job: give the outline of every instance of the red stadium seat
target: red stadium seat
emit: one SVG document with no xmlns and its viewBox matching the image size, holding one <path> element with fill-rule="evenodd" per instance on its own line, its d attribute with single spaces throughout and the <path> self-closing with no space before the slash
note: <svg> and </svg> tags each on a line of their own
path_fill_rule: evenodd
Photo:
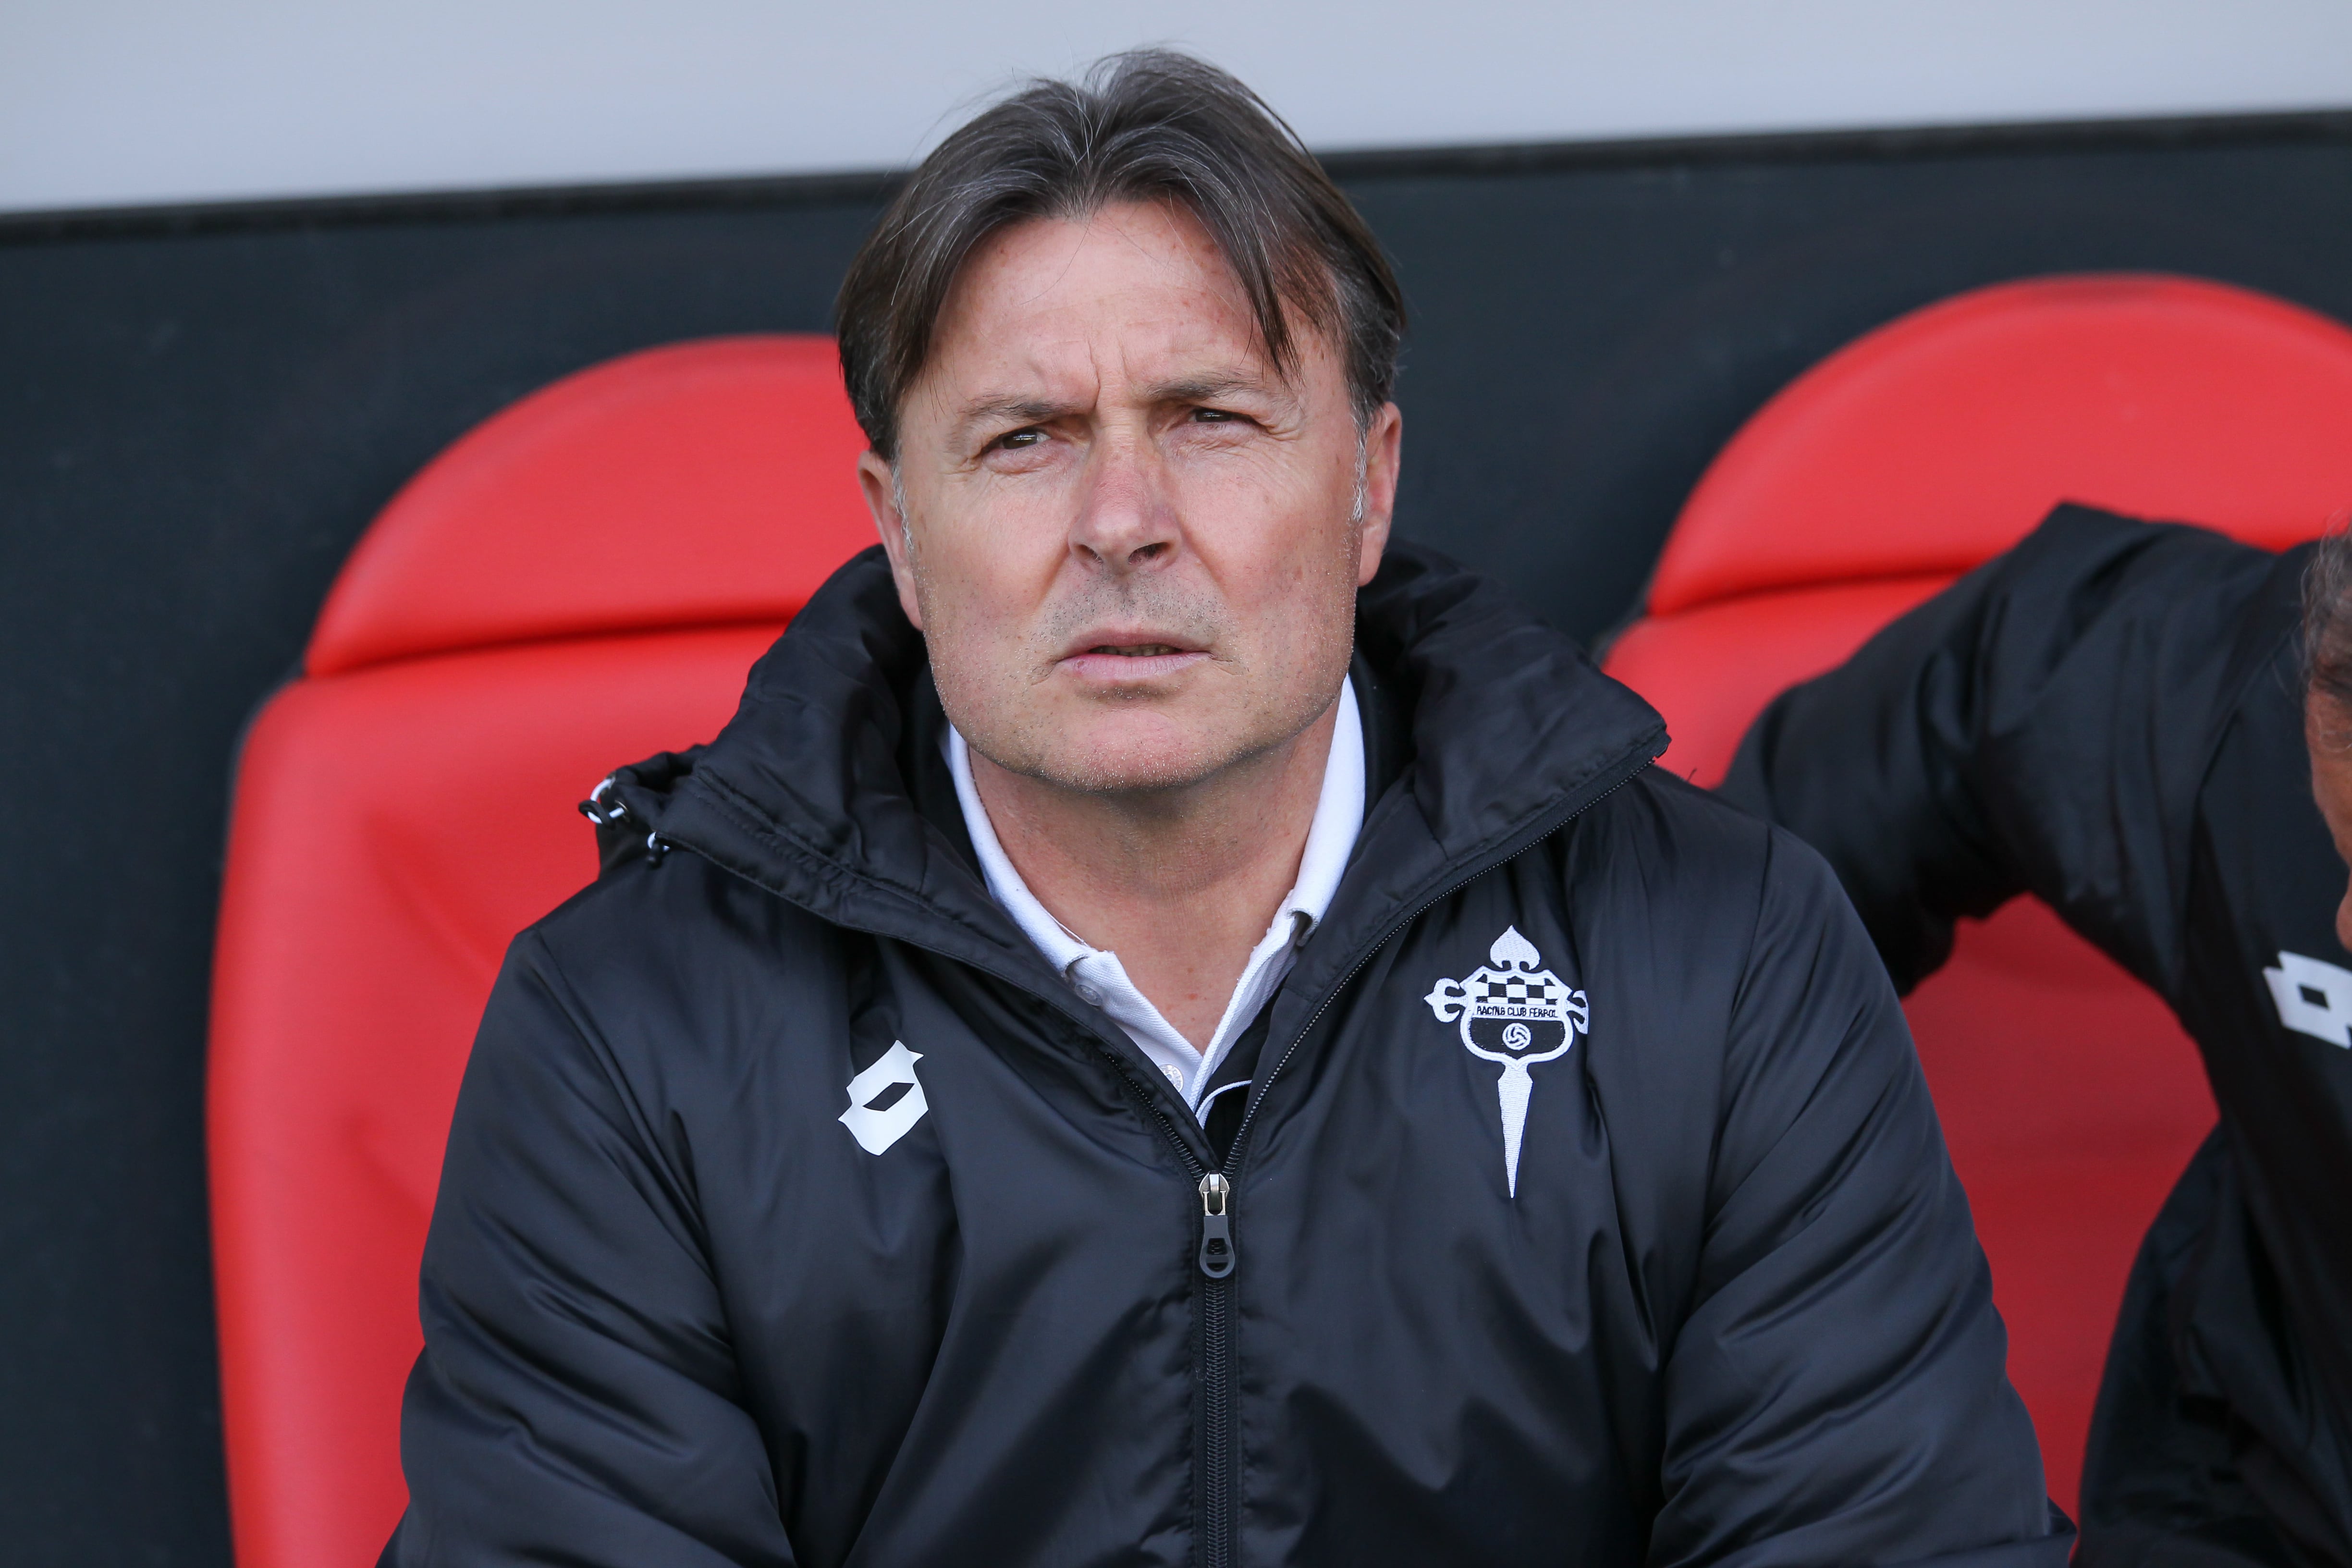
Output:
<svg viewBox="0 0 2352 1568">
<path fill-rule="evenodd" d="M 2020 539 L 2065 499 L 2127 513 L 2200 521 L 2272 549 L 2313 537 L 2352 500 L 2352 331 L 2327 319 L 2242 289 L 2167 277 L 2084 276 L 1993 286 L 1924 309 L 1862 338 L 1801 377 L 1751 418 L 1703 477 L 1674 528 L 1640 619 L 1615 642 L 1607 665 L 1664 710 L 1675 739 L 1664 763 L 1707 785 L 1718 781 L 1748 722 L 1780 689 L 1835 665 L 1894 616 Z M 2193 1048 L 2163 1005 L 2029 899 L 1963 930 L 1952 960 L 1906 1004 L 1992 1268 L 1997 1298 L 2011 1333 L 2011 1372 L 2037 1421 L 2054 1497 L 2071 1508 L 2103 1355 L 2138 1238 L 2216 1113 Z"/>
<path fill-rule="evenodd" d="M 614 764 L 709 738 L 732 712 L 748 668 L 831 570 L 874 537 L 853 473 L 865 442 L 849 413 L 830 338 L 774 336 L 708 341 L 640 353 L 572 375 L 499 415 L 450 447 L 392 500 L 349 561 L 320 616 L 299 679 L 271 700 L 250 731 L 241 761 L 216 951 L 209 1070 L 210 1172 L 227 1457 L 237 1558 L 246 1568 L 355 1568 L 373 1562 L 405 1502 L 396 1445 L 401 1387 L 419 1347 L 416 1272 L 456 1091 L 477 1021 L 509 937 L 593 879 L 593 841 L 573 806 Z"/>
</svg>

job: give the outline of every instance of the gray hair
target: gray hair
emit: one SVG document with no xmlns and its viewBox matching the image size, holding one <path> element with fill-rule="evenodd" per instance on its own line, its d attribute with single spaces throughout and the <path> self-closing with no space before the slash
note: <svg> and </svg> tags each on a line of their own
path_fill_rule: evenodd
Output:
<svg viewBox="0 0 2352 1568">
<path fill-rule="evenodd" d="M 2325 697 L 2352 713 L 2352 533 L 2339 523 L 2320 539 L 2305 572 L 2303 584 L 2303 667 L 2306 694 Z"/>
<path fill-rule="evenodd" d="M 1225 71 L 1179 52 L 1149 48 L 1104 58 L 1076 82 L 1039 79 L 993 105 L 950 134 L 913 173 L 853 260 L 835 306 L 842 364 L 854 410 L 876 453 L 896 463 L 899 404 L 929 359 L 937 321 L 963 262 L 992 233 L 1035 217 L 1081 218 L 1114 203 L 1155 200 L 1182 206 L 1202 226 L 1239 280 L 1269 356 L 1286 375 L 1298 354 L 1292 315 L 1332 336 L 1342 352 L 1359 428 L 1391 397 L 1404 325 L 1403 298 L 1370 229 L 1291 130 L 1252 91 Z"/>
</svg>

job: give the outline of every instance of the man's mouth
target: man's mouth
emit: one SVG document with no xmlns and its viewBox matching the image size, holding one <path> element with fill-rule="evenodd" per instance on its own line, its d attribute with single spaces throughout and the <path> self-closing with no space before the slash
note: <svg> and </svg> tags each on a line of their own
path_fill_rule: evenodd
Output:
<svg viewBox="0 0 2352 1568">
<path fill-rule="evenodd" d="M 1139 681 L 1150 683 L 1173 677 L 1208 658 L 1205 650 L 1194 644 L 1135 629 L 1105 627 L 1072 639 L 1059 663 L 1063 672 L 1080 680 L 1123 688 Z"/>
</svg>

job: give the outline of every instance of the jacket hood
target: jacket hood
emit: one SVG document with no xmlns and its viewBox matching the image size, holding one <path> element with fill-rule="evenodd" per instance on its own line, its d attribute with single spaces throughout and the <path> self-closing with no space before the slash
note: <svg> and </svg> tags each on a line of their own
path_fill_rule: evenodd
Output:
<svg viewBox="0 0 2352 1568">
<path fill-rule="evenodd" d="M 838 924 L 913 941 L 997 971 L 1042 963 L 992 900 L 960 837 L 934 805 L 947 777 L 936 743 L 943 720 L 930 682 L 924 638 L 903 616 L 884 553 L 877 545 L 836 571 L 751 672 L 738 713 L 710 744 L 621 769 L 608 795 L 643 836 L 691 850 Z M 1394 541 L 1375 580 L 1359 593 L 1356 672 L 1396 728 L 1392 777 L 1373 800 L 1326 931 L 1393 923 L 1399 901 L 1429 898 L 1539 837 L 1654 758 L 1666 744 L 1664 721 L 1643 700 L 1595 668 L 1573 641 L 1541 623 L 1494 582 L 1423 547 Z M 1310 942 L 1327 953 L 1351 942 Z"/>
</svg>

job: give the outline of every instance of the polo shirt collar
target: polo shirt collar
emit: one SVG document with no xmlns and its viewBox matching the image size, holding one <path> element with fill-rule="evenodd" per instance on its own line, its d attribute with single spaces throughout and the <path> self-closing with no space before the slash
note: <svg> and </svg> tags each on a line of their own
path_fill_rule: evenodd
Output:
<svg viewBox="0 0 2352 1568">
<path fill-rule="evenodd" d="M 1297 879 L 1252 953 L 1206 1052 L 1196 1050 L 1132 984 L 1115 953 L 1094 948 L 1061 923 L 1033 894 L 1004 852 L 973 783 L 967 742 L 950 723 L 944 749 L 966 827 L 992 896 L 1083 1000 L 1104 1008 L 1193 1106 L 1229 1050 L 1286 975 L 1297 948 L 1324 919 L 1361 829 L 1366 803 L 1366 761 L 1362 723 L 1351 679 L 1343 682 L 1320 795 L 1302 855 Z"/>
</svg>

